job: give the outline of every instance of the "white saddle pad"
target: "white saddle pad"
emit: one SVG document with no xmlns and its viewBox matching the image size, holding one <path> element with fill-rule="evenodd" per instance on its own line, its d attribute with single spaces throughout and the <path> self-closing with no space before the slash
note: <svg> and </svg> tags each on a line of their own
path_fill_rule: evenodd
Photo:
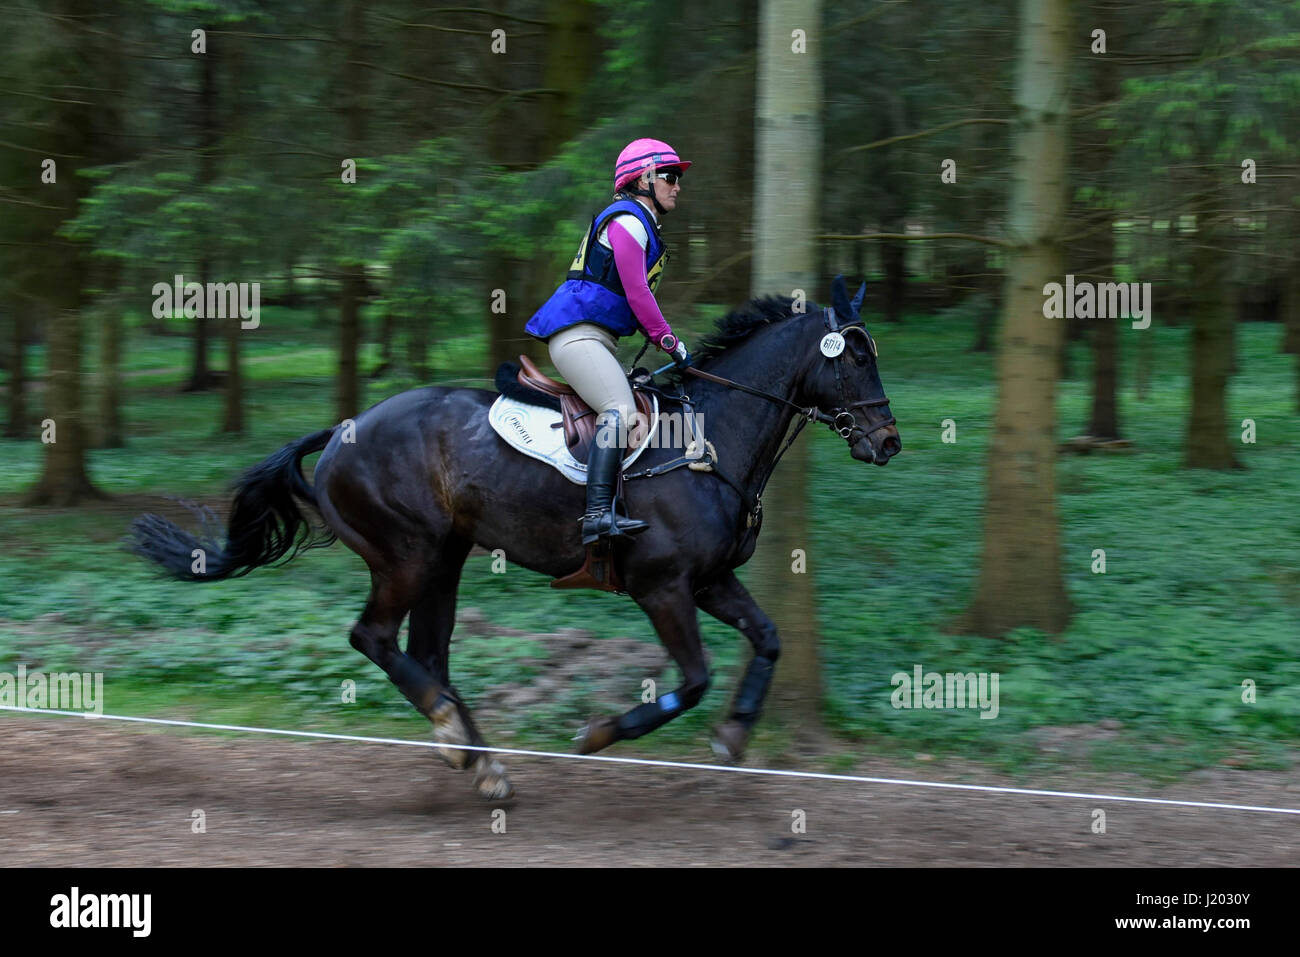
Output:
<svg viewBox="0 0 1300 957">
<path fill-rule="evenodd" d="M 495 432 L 512 447 L 525 454 L 551 465 L 573 483 L 585 486 L 587 469 L 586 464 L 575 459 L 566 445 L 563 429 L 557 425 L 563 420 L 559 411 L 527 404 L 501 394 L 489 409 L 489 421 Z M 622 467 L 625 473 L 647 447 L 655 429 L 650 429 L 635 451 L 623 460 Z M 658 422 L 658 396 L 652 396 L 651 422 Z"/>
</svg>

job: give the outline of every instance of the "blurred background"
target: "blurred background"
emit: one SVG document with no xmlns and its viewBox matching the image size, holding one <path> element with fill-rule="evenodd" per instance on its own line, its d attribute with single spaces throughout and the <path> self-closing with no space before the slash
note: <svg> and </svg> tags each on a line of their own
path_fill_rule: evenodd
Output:
<svg viewBox="0 0 1300 957">
<path fill-rule="evenodd" d="M 666 317 L 693 346 L 729 311 L 759 293 L 827 299 L 834 274 L 869 282 L 864 310 L 905 449 L 887 470 L 862 466 L 835 436 L 811 428 L 777 474 L 758 558 L 742 574 L 786 634 L 772 714 L 756 743 L 777 756 L 817 728 L 824 754 L 965 755 L 1020 769 L 1064 760 L 1159 774 L 1216 764 L 1285 767 L 1300 731 L 1300 268 L 1300 4 L 1289 0 L 1185 2 L 718 2 L 714 0 L 499 0 L 468 8 L 393 1 L 10 0 L 0 51 L 0 666 L 106 672 L 106 710 L 411 734 L 418 717 L 346 640 L 368 587 L 362 562 L 340 546 L 240 580 L 200 587 L 165 582 L 118 546 L 130 517 L 146 510 L 186 516 L 169 495 L 224 509 L 229 480 L 280 446 L 405 389 L 434 383 L 489 388 L 496 365 L 523 352 L 547 359 L 522 326 L 559 283 L 592 215 L 608 202 L 614 157 L 631 138 L 659 137 L 694 162 L 663 232 L 672 256 L 658 295 Z M 639 609 L 609 594 L 557 595 L 525 569 L 495 575 L 481 554 L 466 567 L 452 670 L 493 741 L 556 745 L 593 711 L 633 706 L 646 675 L 676 681 Z M 894 708 L 891 674 L 924 670 L 1000 673 L 1000 715 Z M 637 746 L 695 753 L 731 693 L 747 652 L 734 631 L 703 621 L 717 675 L 705 704 Z M 154 284 L 187 281 L 260 283 L 260 325 L 154 313 Z M 1150 283 L 1151 320 L 1043 317 L 1043 285 L 1074 281 Z M 356 704 L 336 706 L 344 680 L 357 681 Z"/>
</svg>

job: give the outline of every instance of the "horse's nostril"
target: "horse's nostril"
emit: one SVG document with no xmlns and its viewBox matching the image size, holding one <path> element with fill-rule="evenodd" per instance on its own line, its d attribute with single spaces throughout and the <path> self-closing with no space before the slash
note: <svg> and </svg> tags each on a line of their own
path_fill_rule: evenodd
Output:
<svg viewBox="0 0 1300 957">
<path fill-rule="evenodd" d="M 882 450 L 891 456 L 898 454 L 901 450 L 901 439 L 891 436 L 886 439 L 882 445 Z"/>
</svg>

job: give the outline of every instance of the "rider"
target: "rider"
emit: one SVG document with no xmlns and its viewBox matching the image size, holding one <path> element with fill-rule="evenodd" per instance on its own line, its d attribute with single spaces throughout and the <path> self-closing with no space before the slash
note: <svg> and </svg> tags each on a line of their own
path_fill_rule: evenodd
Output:
<svg viewBox="0 0 1300 957">
<path fill-rule="evenodd" d="M 635 406 L 627 378 L 616 356 L 616 337 L 633 334 L 639 327 L 652 342 L 675 358 L 681 368 L 691 363 L 685 344 L 673 334 L 654 297 L 667 256 L 660 234 L 659 217 L 676 207 L 682 173 L 692 165 L 663 141 L 643 138 L 632 141 L 618 156 L 614 173 L 615 200 L 594 218 L 570 267 L 566 280 L 526 325 L 527 333 L 547 342 L 553 365 L 584 401 L 598 413 L 598 431 L 590 449 L 587 467 L 587 506 L 581 521 L 583 544 L 644 531 L 649 524 L 618 515 L 613 506 L 613 492 Z"/>
</svg>

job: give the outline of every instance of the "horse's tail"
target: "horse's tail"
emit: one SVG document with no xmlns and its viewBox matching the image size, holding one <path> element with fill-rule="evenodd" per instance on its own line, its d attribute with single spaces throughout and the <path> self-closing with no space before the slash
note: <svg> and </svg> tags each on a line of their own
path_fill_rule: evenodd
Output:
<svg viewBox="0 0 1300 957">
<path fill-rule="evenodd" d="M 300 468 L 304 457 L 325 448 L 337 426 L 297 439 L 247 471 L 235 485 L 224 547 L 208 535 L 212 513 L 204 510 L 199 513 L 204 525 L 203 537 L 194 536 L 167 519 L 150 513 L 133 521 L 131 550 L 163 567 L 174 578 L 190 581 L 213 581 L 240 576 L 281 559 L 290 560 L 303 548 L 329 545 L 336 539 L 331 531 L 315 528 L 296 502 L 295 496 L 317 508 L 316 491 L 307 483 Z"/>
</svg>

